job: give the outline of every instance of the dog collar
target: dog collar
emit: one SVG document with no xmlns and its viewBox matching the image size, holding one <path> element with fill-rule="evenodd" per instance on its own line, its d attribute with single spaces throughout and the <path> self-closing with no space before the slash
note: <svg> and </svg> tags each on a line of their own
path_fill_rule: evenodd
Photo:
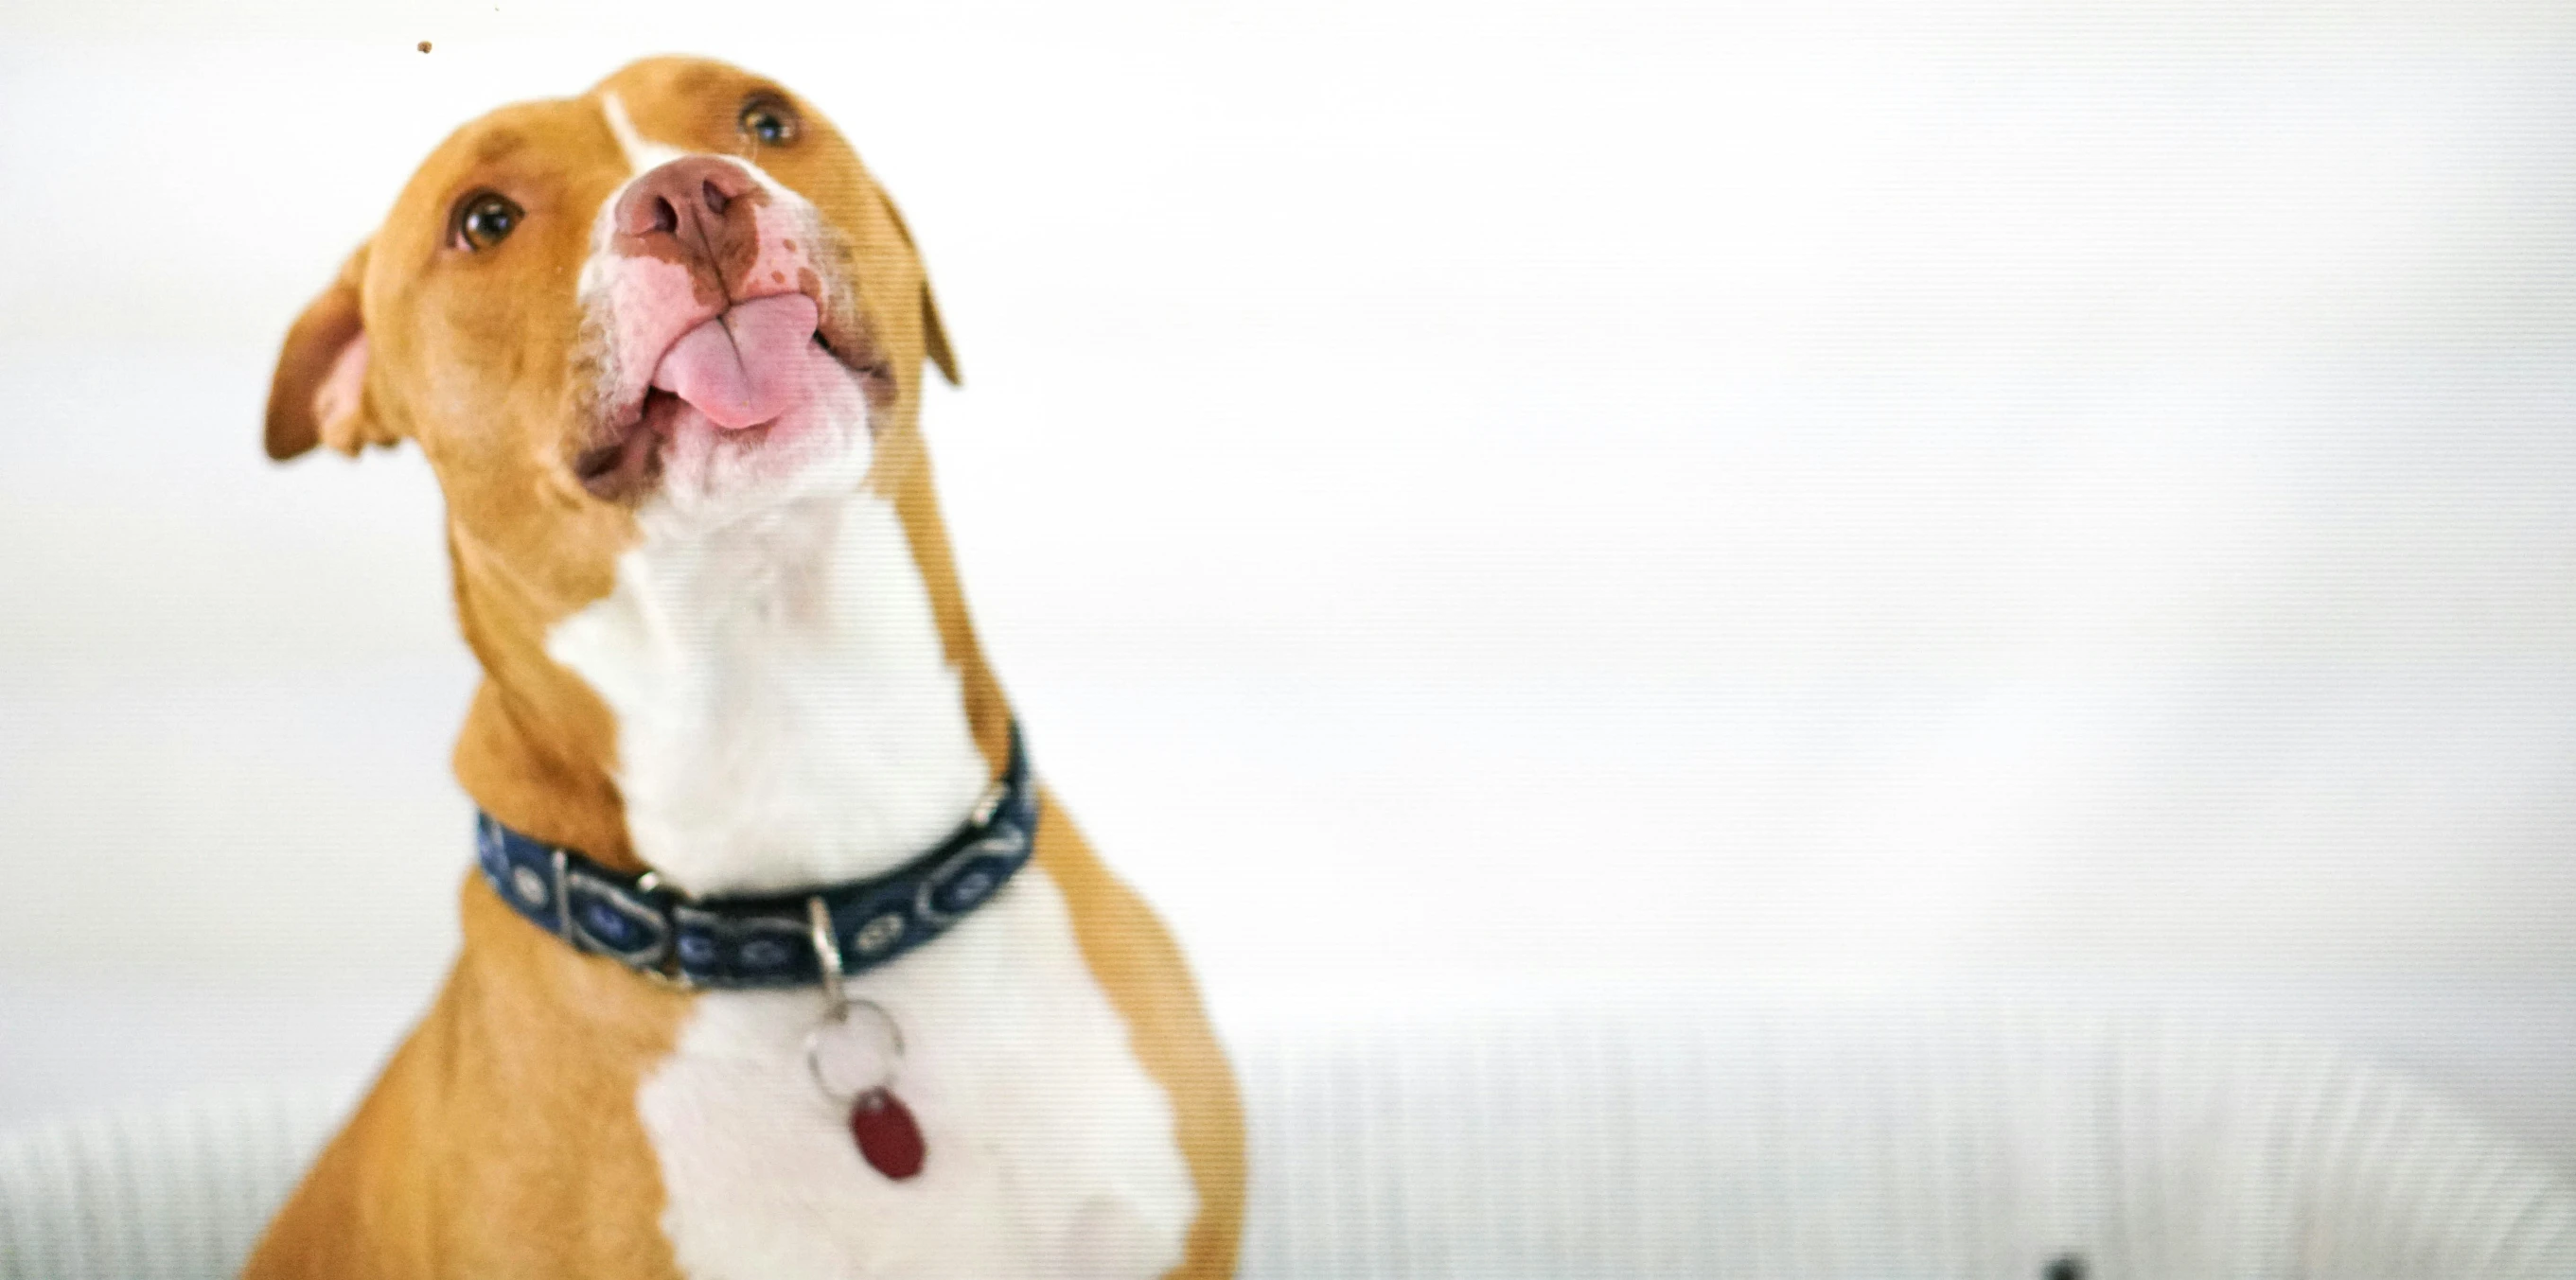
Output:
<svg viewBox="0 0 2576 1280">
<path fill-rule="evenodd" d="M 631 875 L 611 870 L 571 849 L 538 841 L 477 810 L 478 867 L 497 896 L 523 917 L 581 952 L 605 956 L 658 980 L 686 988 L 781 988 L 826 983 L 821 951 L 836 950 L 840 977 L 872 969 L 932 940 L 992 896 L 1032 855 L 1039 803 L 1016 723 L 1005 772 L 960 830 L 933 849 L 885 875 L 790 894 L 697 898 L 661 885 L 654 873 Z M 831 948 L 818 948 L 819 926 L 828 920 Z"/>
</svg>

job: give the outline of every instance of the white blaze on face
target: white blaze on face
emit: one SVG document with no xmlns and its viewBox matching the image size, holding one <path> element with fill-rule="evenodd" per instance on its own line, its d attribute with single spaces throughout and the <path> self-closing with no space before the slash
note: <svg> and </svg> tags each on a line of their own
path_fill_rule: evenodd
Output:
<svg viewBox="0 0 2576 1280">
<path fill-rule="evenodd" d="M 601 95 L 601 110 L 608 127 L 618 143 L 629 164 L 631 172 L 640 173 L 687 154 L 676 148 L 643 138 L 633 124 L 618 94 L 609 90 Z"/>
</svg>

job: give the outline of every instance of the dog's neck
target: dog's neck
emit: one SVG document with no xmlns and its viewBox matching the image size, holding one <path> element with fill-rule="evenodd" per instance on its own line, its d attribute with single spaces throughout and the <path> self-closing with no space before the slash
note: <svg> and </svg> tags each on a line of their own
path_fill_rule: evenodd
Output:
<svg viewBox="0 0 2576 1280">
<path fill-rule="evenodd" d="M 583 777 L 582 751 L 530 750 L 524 707 L 546 699 L 513 696 L 496 666 L 459 747 L 459 768 L 469 790 L 492 806 L 473 772 L 518 771 L 505 785 L 547 787 L 541 811 L 564 819 L 539 835 L 656 869 L 671 886 L 700 896 L 784 891 L 880 874 L 952 833 L 991 783 L 1009 720 L 968 632 L 932 512 L 907 520 L 897 500 L 865 490 L 797 501 L 714 529 L 694 529 L 644 513 L 642 539 L 619 559 L 609 594 L 546 630 L 544 667 L 572 675 L 604 710 L 614 777 Z M 611 843 L 597 804 L 615 804 L 618 829 Z M 932 531 L 929 555 L 908 525 Z"/>
</svg>

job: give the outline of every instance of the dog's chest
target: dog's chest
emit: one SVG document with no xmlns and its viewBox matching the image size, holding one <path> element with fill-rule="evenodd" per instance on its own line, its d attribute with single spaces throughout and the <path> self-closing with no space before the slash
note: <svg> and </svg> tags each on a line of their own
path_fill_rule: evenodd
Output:
<svg viewBox="0 0 2576 1280">
<path fill-rule="evenodd" d="M 1160 1275 L 1176 1264 L 1198 1206 L 1168 1097 L 1137 1060 L 1127 1029 L 1078 950 L 1066 899 L 1040 862 L 932 943 L 850 981 L 850 993 L 879 1005 L 900 1025 L 905 1051 L 892 1089 L 919 1125 L 927 1153 L 918 1175 L 894 1181 L 867 1163 L 850 1133 L 848 1104 L 826 1095 L 808 1072 L 804 1041 L 825 1013 L 820 991 L 720 992 L 697 996 L 670 1057 L 647 1070 L 635 1100 L 666 1191 L 662 1226 L 690 1280 L 842 1280 Z M 682 534 L 647 513 L 645 541 L 622 559 L 615 591 L 557 627 L 548 649 L 598 691 L 618 719 L 619 780 L 637 850 L 677 887 L 697 893 L 770 892 L 879 874 L 952 832 L 989 783 L 916 561 L 892 504 L 863 492 L 791 505 L 772 517 Z"/>
<path fill-rule="evenodd" d="M 859 1280 L 864 1277 L 1157 1276 L 1176 1264 L 1197 1205 L 1167 1097 L 1136 1061 L 1123 1024 L 1078 953 L 1063 895 L 1041 868 L 1032 868 L 936 944 L 853 981 L 852 993 L 881 1005 L 900 1022 L 907 1049 L 894 1089 L 920 1123 L 928 1154 L 916 1177 L 892 1181 L 865 1163 L 847 1129 L 847 1106 L 826 1097 L 809 1076 L 802 1049 L 823 1008 L 814 991 L 714 993 L 700 997 L 672 1055 L 646 1074 L 637 1105 L 658 1158 L 667 1199 L 663 1222 L 682 1272 L 694 1280 Z"/>
</svg>

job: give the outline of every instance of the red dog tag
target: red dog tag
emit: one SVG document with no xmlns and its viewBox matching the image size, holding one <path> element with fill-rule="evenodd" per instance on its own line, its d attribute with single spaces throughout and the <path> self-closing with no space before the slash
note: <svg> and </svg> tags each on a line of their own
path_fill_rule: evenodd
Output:
<svg viewBox="0 0 2576 1280">
<path fill-rule="evenodd" d="M 867 1090 L 857 1097 L 849 1117 L 849 1128 L 865 1160 L 881 1174 L 892 1180 L 909 1179 L 921 1170 L 926 1154 L 925 1141 L 910 1111 L 888 1090 L 881 1087 Z"/>
</svg>

